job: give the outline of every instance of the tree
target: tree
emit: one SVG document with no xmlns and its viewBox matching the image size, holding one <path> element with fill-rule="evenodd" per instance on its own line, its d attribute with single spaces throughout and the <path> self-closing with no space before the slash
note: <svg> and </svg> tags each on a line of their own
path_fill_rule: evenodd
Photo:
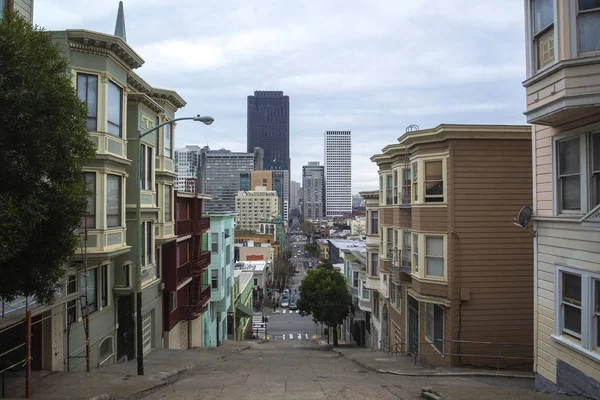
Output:
<svg viewBox="0 0 600 400">
<path fill-rule="evenodd" d="M 283 257 L 287 259 L 287 260 L 291 259 L 293 254 L 292 253 L 290 250 L 285 250 L 287 251 L 283 252 Z"/>
<path fill-rule="evenodd" d="M 307 237 L 311 236 L 314 230 L 313 223 L 310 221 L 303 221 L 301 225 L 301 230 Z"/>
<path fill-rule="evenodd" d="M 290 260 L 283 256 L 279 256 L 274 262 L 273 275 L 273 286 L 277 291 L 281 293 L 285 288 L 289 279 L 295 274 L 295 267 Z"/>
<path fill-rule="evenodd" d="M 308 271 L 299 288 L 300 298 L 297 303 L 299 313 L 303 316 L 312 315 L 314 321 L 324 323 L 329 327 L 333 328 L 334 336 L 334 346 L 338 346 L 337 333 L 337 326 L 343 323 L 344 318 L 350 313 L 351 299 L 344 276 L 329 263 L 325 263 L 319 265 L 316 269 Z"/>
<path fill-rule="evenodd" d="M 79 242 L 76 230 L 85 215 L 88 195 L 81 170 L 85 162 L 94 156 L 95 152 L 86 127 L 86 108 L 77 96 L 68 73 L 68 62 L 52 39 L 50 34 L 30 24 L 17 14 L 5 11 L 0 27 L 0 135 L 0 163 L 2 170 L 0 177 L 0 274 L 11 279 L 0 279 L 0 297 L 10 301 L 19 296 L 34 296 L 39 303 L 47 303 L 52 300 L 64 277 L 66 264 L 72 259 Z"/>
</svg>

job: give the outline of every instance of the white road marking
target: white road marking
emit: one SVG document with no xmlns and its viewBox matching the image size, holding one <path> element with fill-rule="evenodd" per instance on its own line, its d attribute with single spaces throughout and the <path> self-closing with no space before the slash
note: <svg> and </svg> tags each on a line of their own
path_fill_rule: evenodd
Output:
<svg viewBox="0 0 600 400">
<path fill-rule="evenodd" d="M 300 333 L 298 333 L 298 340 L 302 340 L 300 339 L 302 338 Z"/>
<path fill-rule="evenodd" d="M 282 312 L 284 314 L 288 311 L 285 309 L 283 309 Z"/>
<path fill-rule="evenodd" d="M 293 339 L 293 334 L 290 333 L 289 335 L 289 339 Z"/>
<path fill-rule="evenodd" d="M 299 313 L 299 310 L 296 310 L 296 313 Z"/>
<path fill-rule="evenodd" d="M 305 334 L 306 339 L 308 340 L 308 334 Z"/>
<path fill-rule="evenodd" d="M 284 334 L 282 339 L 285 340 L 285 334 Z"/>
</svg>

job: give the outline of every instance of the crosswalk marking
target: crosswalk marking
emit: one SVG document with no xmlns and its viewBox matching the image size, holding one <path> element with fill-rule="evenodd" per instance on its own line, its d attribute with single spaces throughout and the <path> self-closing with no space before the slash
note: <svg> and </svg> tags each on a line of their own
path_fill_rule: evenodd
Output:
<svg viewBox="0 0 600 400">
<path fill-rule="evenodd" d="M 276 334 L 271 336 L 273 340 L 310 340 L 309 334 L 305 333 L 290 333 L 288 334 Z"/>
<path fill-rule="evenodd" d="M 307 341 L 308 339 L 308 334 L 305 334 L 305 337 Z"/>
<path fill-rule="evenodd" d="M 298 315 L 299 311 L 300 310 L 294 310 L 282 309 L 281 312 L 283 314 L 287 313 L 289 310 L 289 313 L 297 313 Z"/>
<path fill-rule="evenodd" d="M 289 335 L 289 339 L 293 339 L 293 334 L 290 333 Z"/>
</svg>

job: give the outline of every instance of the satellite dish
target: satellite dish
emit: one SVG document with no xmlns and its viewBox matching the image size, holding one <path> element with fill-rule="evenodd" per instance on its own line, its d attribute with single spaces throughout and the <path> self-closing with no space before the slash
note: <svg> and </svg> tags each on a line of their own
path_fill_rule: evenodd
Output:
<svg viewBox="0 0 600 400">
<path fill-rule="evenodd" d="M 526 206 L 522 207 L 518 214 L 517 218 L 513 218 L 513 224 L 519 226 L 523 228 L 527 228 L 529 221 L 531 218 L 531 211 L 530 207 Z"/>
</svg>

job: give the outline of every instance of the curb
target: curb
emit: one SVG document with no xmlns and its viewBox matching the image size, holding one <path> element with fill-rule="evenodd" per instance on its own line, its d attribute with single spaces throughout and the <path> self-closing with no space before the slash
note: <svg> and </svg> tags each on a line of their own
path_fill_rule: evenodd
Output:
<svg viewBox="0 0 600 400">
<path fill-rule="evenodd" d="M 421 397 L 428 400 L 441 400 L 441 396 L 434 391 L 433 389 L 427 388 L 422 388 L 421 393 Z"/>
<path fill-rule="evenodd" d="M 399 371 L 378 369 L 354 358 L 349 358 L 341 350 L 334 349 L 335 352 L 341 356 L 346 358 L 363 368 L 370 371 L 383 374 L 388 374 L 397 376 L 418 377 L 497 377 L 506 378 L 535 379 L 535 376 L 525 376 L 517 374 L 498 373 L 494 372 L 478 371 L 454 372 L 446 372 L 442 371 L 430 372 L 403 372 Z"/>
<path fill-rule="evenodd" d="M 157 390 L 172 384 L 176 382 L 180 376 L 189 370 L 199 365 L 194 363 L 193 365 L 180 369 L 167 372 L 162 372 L 156 375 L 162 382 L 140 391 L 132 394 L 124 398 L 126 399 L 133 400 L 140 399 L 144 397 Z M 93 398 L 93 400 L 112 400 L 112 396 L 107 398 L 103 398 L 97 399 Z"/>
</svg>

